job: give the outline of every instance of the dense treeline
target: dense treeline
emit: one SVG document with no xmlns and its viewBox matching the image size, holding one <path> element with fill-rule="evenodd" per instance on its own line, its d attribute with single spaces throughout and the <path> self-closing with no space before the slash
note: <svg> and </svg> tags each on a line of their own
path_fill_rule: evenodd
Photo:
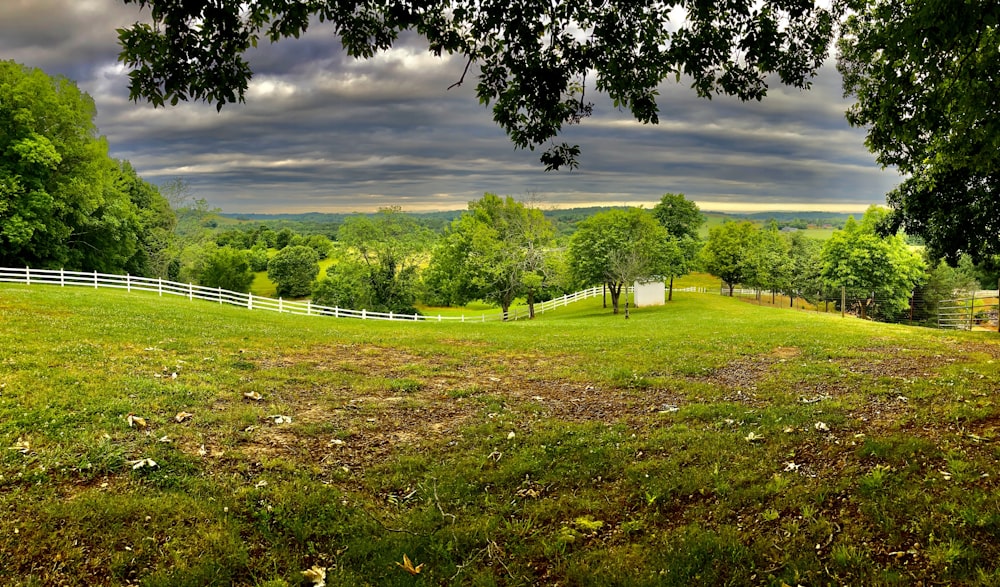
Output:
<svg viewBox="0 0 1000 587">
<path fill-rule="evenodd" d="M 0 265 L 150 274 L 162 268 L 164 261 L 162 253 L 167 248 L 176 220 L 168 204 L 155 187 L 139 177 L 128 162 L 111 159 L 105 139 L 98 134 L 94 121 L 96 112 L 93 100 L 65 78 L 54 78 L 37 69 L 26 67 L 11 61 L 0 61 Z"/>
</svg>

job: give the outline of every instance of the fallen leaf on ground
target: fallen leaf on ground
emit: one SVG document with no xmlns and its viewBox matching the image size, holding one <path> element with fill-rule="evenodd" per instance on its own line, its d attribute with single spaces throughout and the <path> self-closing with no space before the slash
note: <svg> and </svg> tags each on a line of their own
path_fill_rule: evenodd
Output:
<svg viewBox="0 0 1000 587">
<path fill-rule="evenodd" d="M 280 415 L 272 415 L 267 417 L 275 424 L 287 424 L 292 422 L 292 418 L 290 416 Z"/>
<path fill-rule="evenodd" d="M 27 454 L 30 450 L 30 445 L 28 441 L 22 439 L 18 439 L 18 440 L 13 446 L 7 447 L 11 450 L 19 451 L 22 454 Z"/>
<path fill-rule="evenodd" d="M 163 443 L 171 443 L 172 441 L 168 436 L 164 435 L 158 439 L 158 442 Z"/>
<path fill-rule="evenodd" d="M 244 392 L 242 397 L 255 401 L 260 401 L 264 398 L 262 395 L 255 391 L 249 392 Z"/>
<path fill-rule="evenodd" d="M 132 465 L 133 470 L 136 470 L 147 467 L 150 468 L 155 468 L 159 465 L 153 460 L 149 458 L 144 458 L 137 460 L 131 461 L 127 461 L 128 464 Z"/>
<path fill-rule="evenodd" d="M 829 426 L 825 423 L 821 421 L 814 423 L 814 428 L 818 431 L 829 431 Z"/>
<path fill-rule="evenodd" d="M 396 562 L 397 566 L 403 569 L 412 575 L 416 575 L 420 573 L 424 564 L 422 563 L 414 567 L 413 563 L 406 554 L 403 554 L 403 563 Z"/>
<path fill-rule="evenodd" d="M 144 429 L 148 427 L 147 421 L 143 418 L 130 413 L 128 414 L 126 419 L 128 423 L 129 427 L 134 427 Z"/>
<path fill-rule="evenodd" d="M 181 411 L 176 414 L 174 418 L 176 422 L 181 423 L 193 417 L 194 414 L 189 412 Z"/>
<path fill-rule="evenodd" d="M 752 430 L 745 438 L 746 441 L 751 442 L 756 442 L 763 441 L 764 437 L 755 433 Z"/>
<path fill-rule="evenodd" d="M 205 456 L 207 453 L 207 451 L 204 444 L 203 444 L 199 446 L 198 452 L 199 456 Z"/>
<path fill-rule="evenodd" d="M 325 587 L 326 569 L 327 568 L 314 565 L 310 569 L 300 572 L 307 580 L 312 582 L 315 587 Z"/>
</svg>

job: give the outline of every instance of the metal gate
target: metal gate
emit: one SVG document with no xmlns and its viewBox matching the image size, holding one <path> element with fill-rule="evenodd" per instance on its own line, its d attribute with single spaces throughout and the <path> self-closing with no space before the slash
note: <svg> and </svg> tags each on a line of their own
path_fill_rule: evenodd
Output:
<svg viewBox="0 0 1000 587">
<path fill-rule="evenodd" d="M 1000 293 L 996 290 L 971 292 L 967 297 L 962 297 L 940 301 L 938 311 L 938 327 L 949 329 L 974 330 L 998 330 L 998 309 L 1000 309 Z"/>
</svg>

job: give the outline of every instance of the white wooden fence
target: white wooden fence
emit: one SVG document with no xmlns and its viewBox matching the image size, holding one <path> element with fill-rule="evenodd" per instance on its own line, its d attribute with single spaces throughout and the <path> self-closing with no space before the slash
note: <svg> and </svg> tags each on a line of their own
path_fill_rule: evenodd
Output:
<svg viewBox="0 0 1000 587">
<path fill-rule="evenodd" d="M 383 313 L 364 310 L 352 310 L 314 304 L 309 301 L 290 301 L 225 290 L 220 288 L 211 288 L 153 278 L 74 271 L 33 269 L 26 268 L 0 268 L 0 283 L 46 284 L 51 285 L 120 289 L 186 297 L 190 300 L 200 300 L 243 307 L 252 310 L 266 310 L 301 315 L 380 320 L 409 321 L 437 321 L 480 322 L 504 320 L 503 312 L 455 316 Z M 603 294 L 603 287 L 594 287 L 536 304 L 534 313 L 538 314 Z M 514 307 L 508 313 L 508 319 L 528 318 L 528 309 L 524 307 Z"/>
</svg>

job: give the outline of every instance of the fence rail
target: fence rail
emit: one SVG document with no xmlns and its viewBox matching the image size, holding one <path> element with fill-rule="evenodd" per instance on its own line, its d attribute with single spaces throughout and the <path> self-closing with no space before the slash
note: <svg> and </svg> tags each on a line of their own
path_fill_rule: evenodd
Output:
<svg viewBox="0 0 1000 587">
<path fill-rule="evenodd" d="M 505 320 L 503 312 L 455 316 L 385 313 L 325 306 L 314 304 L 310 301 L 293 301 L 257 296 L 251 294 L 176 282 L 154 278 L 75 271 L 25 268 L 0 268 L 0 283 L 46 284 L 50 285 L 121 289 L 156 293 L 160 296 L 169 295 L 243 307 L 252 310 L 261 310 L 300 315 L 395 321 L 480 322 Z M 594 287 L 535 304 L 535 313 L 539 314 L 566 306 L 571 303 L 602 295 L 603 287 Z M 528 317 L 528 308 L 516 307 L 507 312 L 507 320 L 515 320 Z"/>
</svg>

